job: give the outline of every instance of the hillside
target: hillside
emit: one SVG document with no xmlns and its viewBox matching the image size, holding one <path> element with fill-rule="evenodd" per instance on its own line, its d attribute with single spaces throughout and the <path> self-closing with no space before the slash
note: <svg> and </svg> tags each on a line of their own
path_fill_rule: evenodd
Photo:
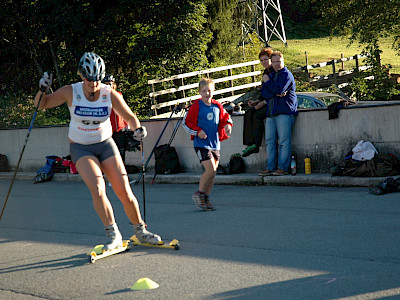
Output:
<svg viewBox="0 0 400 300">
<path fill-rule="evenodd" d="M 355 43 L 349 45 L 349 40 L 344 37 L 335 37 L 333 38 L 327 37 L 322 38 L 300 39 L 289 39 L 287 48 L 280 40 L 271 41 L 271 47 L 272 47 L 284 53 L 285 57 L 285 61 L 288 66 L 293 67 L 304 66 L 306 63 L 305 52 L 307 52 L 309 64 L 314 64 L 340 58 L 342 53 L 346 58 L 362 52 L 363 47 Z M 386 39 L 382 39 L 380 46 L 382 51 L 383 51 L 381 56 L 382 64 L 389 64 L 392 66 L 391 73 L 400 73 L 400 58 L 391 46 L 391 38 Z M 344 65 L 347 69 L 350 66 Z"/>
</svg>

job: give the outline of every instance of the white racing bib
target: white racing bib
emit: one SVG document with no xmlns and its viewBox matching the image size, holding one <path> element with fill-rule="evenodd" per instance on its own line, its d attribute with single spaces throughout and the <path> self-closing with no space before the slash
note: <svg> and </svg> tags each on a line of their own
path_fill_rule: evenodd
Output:
<svg viewBox="0 0 400 300">
<path fill-rule="evenodd" d="M 111 97 L 110 95 L 111 87 L 107 85 L 101 84 L 100 95 L 99 99 L 95 101 L 88 101 L 84 95 L 82 87 L 84 83 L 78 83 L 72 84 L 73 92 L 73 99 L 72 104 L 69 108 L 71 119 L 69 126 L 69 131 L 68 135 L 69 139 L 77 143 L 88 145 L 101 142 L 111 137 L 112 135 L 112 127 L 109 118 L 112 107 Z"/>
</svg>

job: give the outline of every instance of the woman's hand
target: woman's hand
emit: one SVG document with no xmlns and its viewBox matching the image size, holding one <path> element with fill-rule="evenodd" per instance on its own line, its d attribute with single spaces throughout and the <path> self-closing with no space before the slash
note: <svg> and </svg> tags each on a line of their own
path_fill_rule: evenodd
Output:
<svg viewBox="0 0 400 300">
<path fill-rule="evenodd" d="M 275 96 L 280 97 L 285 97 L 287 93 L 288 92 L 285 92 L 281 94 L 278 94 Z"/>
<path fill-rule="evenodd" d="M 264 74 L 262 78 L 262 81 L 265 82 L 269 81 L 270 79 L 268 75 L 266 74 Z"/>
<path fill-rule="evenodd" d="M 265 102 L 264 101 L 260 101 L 255 107 L 256 110 L 261 109 L 263 106 L 264 108 Z"/>
<path fill-rule="evenodd" d="M 249 100 L 248 102 L 248 106 L 251 107 L 252 107 L 256 105 L 257 105 L 258 101 L 259 100 L 253 101 L 255 100 Z"/>
<path fill-rule="evenodd" d="M 43 76 L 42 77 L 39 82 L 39 88 L 41 92 L 48 92 L 49 89 L 52 83 L 52 74 L 49 75 L 48 72 L 44 72 Z"/>
</svg>

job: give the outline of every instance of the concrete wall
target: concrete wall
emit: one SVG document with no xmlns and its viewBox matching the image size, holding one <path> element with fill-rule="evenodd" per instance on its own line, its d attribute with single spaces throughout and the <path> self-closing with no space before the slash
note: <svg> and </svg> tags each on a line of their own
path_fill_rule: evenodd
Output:
<svg viewBox="0 0 400 300">
<path fill-rule="evenodd" d="M 330 167 L 336 163 L 342 163 L 345 154 L 353 148 L 360 139 L 371 141 L 379 152 L 390 152 L 400 157 L 400 104 L 391 104 L 389 105 L 351 106 L 340 110 L 338 119 L 329 120 L 328 110 L 324 109 L 301 111 L 295 121 L 293 136 L 293 151 L 298 157 L 298 168 L 300 172 L 304 170 L 304 157 L 311 157 L 313 172 L 328 173 Z M 20 171 L 36 171 L 45 164 L 45 155 L 56 155 L 61 157 L 69 154 L 69 148 L 67 140 L 68 126 L 33 128 L 28 141 L 20 166 Z M 11 166 L 15 168 L 27 135 L 28 129 L 2 129 L 0 133 L 0 153 L 7 156 Z M 177 150 L 182 166 L 189 172 L 201 172 L 201 167 L 195 154 L 189 136 L 180 125 L 172 145 Z M 243 116 L 233 116 L 234 125 L 232 135 L 230 139 L 222 143 L 221 164 L 227 164 L 231 155 L 235 153 L 240 153 L 245 148 L 242 144 Z M 142 122 L 147 128 L 149 135 L 144 141 L 145 157 L 146 161 L 164 127 L 166 120 L 147 120 Z M 260 153 L 251 155 L 245 159 L 247 167 L 247 172 L 254 173 L 261 171 L 265 167 L 266 157 L 265 146 L 261 146 Z M 160 141 L 159 145 L 168 143 L 178 119 L 172 119 Z M 126 163 L 140 166 L 142 162 L 140 152 L 128 152 Z M 154 156 L 148 167 L 149 172 L 154 169 Z"/>
</svg>

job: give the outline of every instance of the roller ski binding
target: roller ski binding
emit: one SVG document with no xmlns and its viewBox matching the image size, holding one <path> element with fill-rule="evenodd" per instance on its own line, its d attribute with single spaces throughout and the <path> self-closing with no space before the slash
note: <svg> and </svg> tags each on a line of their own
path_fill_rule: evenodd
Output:
<svg viewBox="0 0 400 300">
<path fill-rule="evenodd" d="M 140 223 L 142 224 L 134 225 L 135 236 L 134 234 L 130 239 L 133 245 L 138 246 L 146 246 L 153 247 L 168 248 L 177 250 L 180 248 L 179 241 L 175 239 L 168 243 L 163 242 L 159 235 L 151 233 L 152 232 L 147 231 L 146 226 L 144 223 Z"/>
</svg>

